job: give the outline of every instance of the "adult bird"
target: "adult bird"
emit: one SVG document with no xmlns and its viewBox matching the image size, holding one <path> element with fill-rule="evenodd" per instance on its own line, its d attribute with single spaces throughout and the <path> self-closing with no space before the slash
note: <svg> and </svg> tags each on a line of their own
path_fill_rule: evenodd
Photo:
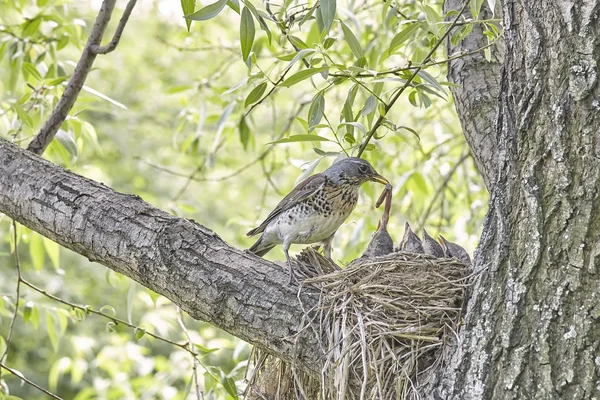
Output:
<svg viewBox="0 0 600 400">
<path fill-rule="evenodd" d="M 389 184 L 388 180 L 375 171 L 369 162 L 361 158 L 349 157 L 336 162 L 323 172 L 314 175 L 301 182 L 287 195 L 283 198 L 275 208 L 259 226 L 249 231 L 246 236 L 251 236 L 262 233 L 260 237 L 248 251 L 262 257 L 277 245 L 282 245 L 287 261 L 289 273 L 289 284 L 295 279 L 289 255 L 289 248 L 291 244 L 309 244 L 322 242 L 324 255 L 331 260 L 331 246 L 332 240 L 337 230 L 350 214 L 357 204 L 359 186 L 368 181 L 373 181 L 385 184 Z"/>
<path fill-rule="evenodd" d="M 448 258 L 454 258 L 466 265 L 471 265 L 471 259 L 467 251 L 461 246 L 455 243 L 451 242 L 446 239 L 441 235 L 439 235 L 440 242 L 444 250 L 445 256 Z"/>
</svg>

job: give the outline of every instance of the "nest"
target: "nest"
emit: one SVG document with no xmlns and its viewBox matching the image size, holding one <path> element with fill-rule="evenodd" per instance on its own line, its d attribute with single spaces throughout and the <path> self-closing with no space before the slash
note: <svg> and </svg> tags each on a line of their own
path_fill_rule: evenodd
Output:
<svg viewBox="0 0 600 400">
<path fill-rule="evenodd" d="M 452 259 L 435 259 L 429 256 L 407 253 L 396 253 L 374 258 L 359 258 L 342 270 L 311 248 L 302 252 L 295 261 L 295 272 L 303 277 L 301 285 L 314 287 L 321 291 L 320 305 L 304 320 L 320 339 L 321 350 L 325 357 L 322 379 L 318 379 L 257 349 L 253 357 L 254 370 L 247 392 L 247 399 L 292 399 L 303 398 L 308 400 L 351 399 L 414 399 L 444 362 L 444 350 L 454 336 L 461 317 L 462 305 L 472 268 Z"/>
</svg>

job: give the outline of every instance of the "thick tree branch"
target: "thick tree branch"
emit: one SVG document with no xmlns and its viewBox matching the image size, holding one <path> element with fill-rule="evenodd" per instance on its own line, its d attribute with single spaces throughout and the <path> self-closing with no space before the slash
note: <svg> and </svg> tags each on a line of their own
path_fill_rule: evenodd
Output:
<svg viewBox="0 0 600 400">
<path fill-rule="evenodd" d="M 298 286 L 288 286 L 286 274 L 282 268 L 259 257 L 231 248 L 213 232 L 192 221 L 175 217 L 151 206 L 137 196 L 118 193 L 103 185 L 74 174 L 0 139 L 0 211 L 24 225 L 68 248 L 135 280 L 154 291 L 167 297 L 195 318 L 211 323 L 242 339 L 259 346 L 287 361 L 295 361 L 297 365 L 318 374 L 323 362 L 311 329 L 302 330 L 303 310 L 311 310 L 317 303 L 319 293 L 304 287 L 298 295 Z"/>
<path fill-rule="evenodd" d="M 498 109 L 498 100 L 500 89 L 500 73 L 504 55 L 504 38 L 499 39 L 491 49 L 491 61 L 486 60 L 482 51 L 472 52 L 488 45 L 488 39 L 483 33 L 485 27 L 481 24 L 473 24 L 473 31 L 454 47 L 449 38 L 447 44 L 448 54 L 457 54 L 464 53 L 465 56 L 452 60 L 448 65 L 448 77 L 449 81 L 458 85 L 455 89 L 451 87 L 465 137 L 472 151 L 476 165 L 488 189 L 490 189 L 496 178 L 498 166 L 497 154 L 498 142 L 496 135 L 496 124 Z M 460 9 L 461 0 L 445 0 L 444 5 L 444 12 Z M 494 17 L 484 1 L 479 19 L 488 19 Z M 497 16 L 501 13 L 499 0 L 494 14 Z M 465 11 L 465 17 L 470 18 L 470 11 Z"/>
<path fill-rule="evenodd" d="M 105 54 L 114 49 L 118 43 L 123 30 L 130 14 L 136 2 L 135 0 L 130 0 L 120 21 L 112 41 L 106 46 L 100 46 L 101 42 L 115 6 L 116 0 L 104 0 L 98 14 L 90 35 L 75 69 L 58 103 L 50 116 L 40 131 L 28 146 L 29 150 L 39 155 L 43 153 L 58 131 L 71 110 L 80 92 L 98 54 Z"/>
</svg>

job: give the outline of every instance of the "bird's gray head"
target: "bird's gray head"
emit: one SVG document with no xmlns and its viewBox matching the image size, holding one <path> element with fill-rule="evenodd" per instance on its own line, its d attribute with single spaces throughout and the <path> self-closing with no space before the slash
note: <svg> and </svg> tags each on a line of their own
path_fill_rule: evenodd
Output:
<svg viewBox="0 0 600 400">
<path fill-rule="evenodd" d="M 324 171 L 324 175 L 337 184 L 344 184 L 344 183 L 358 186 L 368 181 L 373 181 L 388 185 L 389 181 L 382 176 L 373 168 L 369 162 L 363 159 L 355 157 L 348 157 L 337 162 Z"/>
</svg>

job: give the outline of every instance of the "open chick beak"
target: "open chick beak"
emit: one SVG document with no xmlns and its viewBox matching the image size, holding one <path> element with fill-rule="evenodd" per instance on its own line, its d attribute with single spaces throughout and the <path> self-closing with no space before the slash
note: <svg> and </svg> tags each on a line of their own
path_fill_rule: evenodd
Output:
<svg viewBox="0 0 600 400">
<path fill-rule="evenodd" d="M 391 183 L 388 180 L 382 176 L 378 174 L 371 176 L 370 180 L 376 182 L 386 185 Z"/>
</svg>

